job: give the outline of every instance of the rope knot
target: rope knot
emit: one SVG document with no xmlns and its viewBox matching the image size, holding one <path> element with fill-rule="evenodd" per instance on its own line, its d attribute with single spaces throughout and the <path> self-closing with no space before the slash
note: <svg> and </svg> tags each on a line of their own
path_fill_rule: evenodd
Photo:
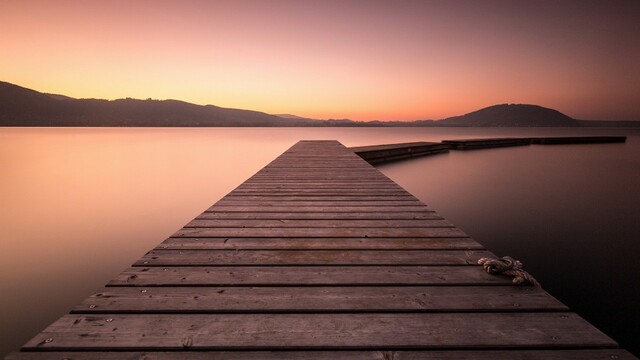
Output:
<svg viewBox="0 0 640 360">
<path fill-rule="evenodd" d="M 478 259 L 478 264 L 482 265 L 485 271 L 490 274 L 502 274 L 513 277 L 512 282 L 517 285 L 522 284 L 526 282 L 533 286 L 540 286 L 537 280 L 527 272 L 523 270 L 523 263 L 509 256 L 505 256 L 498 259 L 484 258 Z"/>
</svg>

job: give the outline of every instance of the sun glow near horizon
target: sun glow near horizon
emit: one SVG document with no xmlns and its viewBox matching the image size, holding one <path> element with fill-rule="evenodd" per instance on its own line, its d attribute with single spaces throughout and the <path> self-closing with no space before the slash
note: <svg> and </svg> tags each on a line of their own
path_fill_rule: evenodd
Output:
<svg viewBox="0 0 640 360">
<path fill-rule="evenodd" d="M 575 1 L 556 3 L 513 1 L 332 1 L 317 3 L 302 1 L 193 1 L 79 2 L 67 0 L 53 3 L 44 1 L 0 2 L 0 79 L 37 90 L 76 97 L 114 99 L 123 97 L 169 99 L 273 113 L 289 113 L 312 118 L 350 118 L 356 120 L 394 120 L 441 119 L 498 103 L 530 103 L 555 108 L 573 117 L 587 119 L 640 119 L 640 106 L 636 96 L 640 91 L 640 73 L 635 69 L 640 56 L 640 32 L 636 23 L 640 7 L 633 2 Z"/>
</svg>

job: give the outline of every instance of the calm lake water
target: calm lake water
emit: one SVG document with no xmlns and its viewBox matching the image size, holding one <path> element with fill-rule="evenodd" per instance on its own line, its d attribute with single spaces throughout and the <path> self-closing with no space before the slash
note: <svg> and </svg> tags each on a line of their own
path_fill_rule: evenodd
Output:
<svg viewBox="0 0 640 360">
<path fill-rule="evenodd" d="M 503 128 L 482 129 L 462 128 L 214 128 L 196 129 L 94 128 L 0 128 L 0 305 L 0 356 L 16 349 L 155 246 L 300 139 L 336 139 L 348 146 L 479 137 L 536 136 L 627 135 L 627 144 L 532 146 L 450 153 L 378 166 L 382 171 L 499 256 L 510 255 L 523 260 L 526 268 L 540 280 L 544 288 L 637 355 L 640 335 L 640 260 L 640 130 L 611 129 Z"/>
</svg>

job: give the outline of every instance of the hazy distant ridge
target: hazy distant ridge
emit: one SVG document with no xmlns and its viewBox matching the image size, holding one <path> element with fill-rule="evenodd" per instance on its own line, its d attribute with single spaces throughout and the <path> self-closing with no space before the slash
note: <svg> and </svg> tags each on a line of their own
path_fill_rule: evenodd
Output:
<svg viewBox="0 0 640 360">
<path fill-rule="evenodd" d="M 100 99 L 75 99 L 62 95 L 42 93 L 5 82 L 0 82 L 0 126 L 102 126 L 187 127 L 200 126 L 204 127 L 295 126 L 406 126 L 423 127 L 427 126 L 494 127 L 606 126 L 640 126 L 640 122 L 588 121 L 576 120 L 555 110 L 535 105 L 517 104 L 504 104 L 491 106 L 463 115 L 437 121 L 431 120 L 420 120 L 407 122 L 393 121 L 373 121 L 363 122 L 344 119 L 316 120 L 289 114 L 272 115 L 257 111 L 223 108 L 211 105 L 202 106 L 176 100 L 141 100 L 128 98 L 109 101 Z"/>
<path fill-rule="evenodd" d="M 45 94 L 4 82 L 0 82 L 0 125 L 7 126 L 174 126 L 178 127 L 187 126 L 303 126 L 307 125 L 314 120 L 287 119 L 255 111 L 223 108 L 211 105 L 202 106 L 176 100 L 140 100 L 128 98 L 109 101 L 98 99 L 75 99 L 60 95 Z"/>
</svg>

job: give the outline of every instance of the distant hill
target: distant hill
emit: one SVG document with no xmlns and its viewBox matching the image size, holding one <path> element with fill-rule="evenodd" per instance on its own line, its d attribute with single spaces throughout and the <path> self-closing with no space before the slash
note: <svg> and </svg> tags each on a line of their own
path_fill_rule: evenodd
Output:
<svg viewBox="0 0 640 360">
<path fill-rule="evenodd" d="M 60 95 L 46 94 L 4 82 L 0 82 L 0 126 L 153 126 L 164 127 L 218 126 L 309 126 L 318 121 L 307 119 L 288 119 L 255 111 L 224 108 L 211 105 L 202 106 L 175 100 L 140 100 L 128 98 L 110 101 L 98 99 L 76 99 Z"/>
<path fill-rule="evenodd" d="M 308 120 L 315 120 L 317 119 L 312 119 L 299 116 L 291 114 L 274 114 L 272 115 L 287 119 L 291 119 Z"/>
<path fill-rule="evenodd" d="M 217 127 L 332 126 L 353 127 L 358 126 L 381 127 L 525 127 L 576 126 L 640 126 L 640 122 L 630 121 L 625 122 L 576 120 L 555 110 L 535 105 L 517 104 L 504 104 L 491 106 L 463 115 L 440 120 L 394 121 L 356 121 L 345 119 L 316 120 L 289 114 L 272 115 L 256 111 L 226 108 L 209 105 L 203 106 L 176 100 L 141 100 L 129 98 L 116 100 L 88 99 L 77 99 L 62 95 L 42 93 L 12 84 L 0 81 L 0 126 L 116 126 L 149 127 Z"/>
<path fill-rule="evenodd" d="M 438 125 L 443 126 L 466 126 L 489 127 L 503 127 L 507 126 L 518 127 L 563 127 L 578 126 L 577 121 L 559 111 L 535 105 L 521 104 L 502 104 L 488 107 L 460 116 L 452 117 L 438 121 Z"/>
</svg>

